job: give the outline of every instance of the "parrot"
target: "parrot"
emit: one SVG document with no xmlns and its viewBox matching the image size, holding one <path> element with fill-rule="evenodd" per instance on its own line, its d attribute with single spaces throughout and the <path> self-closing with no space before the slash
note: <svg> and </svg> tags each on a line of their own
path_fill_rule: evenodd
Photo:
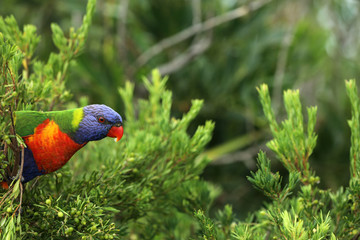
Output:
<svg viewBox="0 0 360 240">
<path fill-rule="evenodd" d="M 50 111 L 46 112 L 36 111 L 15 111 L 15 130 L 18 135 L 21 136 L 26 146 L 24 150 L 24 162 L 21 182 L 26 183 L 38 176 L 53 172 L 64 166 L 77 151 L 83 147 L 90 141 L 96 141 L 108 137 L 115 138 L 115 141 L 119 141 L 123 135 L 123 121 L 121 116 L 111 108 L 102 104 L 92 104 L 84 107 L 60 111 Z M 0 184 L 4 189 L 8 188 L 8 182 L 1 182 Z"/>
</svg>

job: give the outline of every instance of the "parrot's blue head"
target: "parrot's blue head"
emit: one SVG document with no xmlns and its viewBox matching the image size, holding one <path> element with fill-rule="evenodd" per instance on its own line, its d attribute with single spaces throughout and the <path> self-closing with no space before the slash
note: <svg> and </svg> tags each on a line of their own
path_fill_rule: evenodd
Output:
<svg viewBox="0 0 360 240">
<path fill-rule="evenodd" d="M 82 144 L 90 141 L 94 141 L 102 139 L 107 136 L 115 138 L 119 141 L 123 135 L 122 118 L 119 114 L 109 107 L 105 105 L 94 104 L 83 107 L 83 117 L 79 124 L 79 126 L 73 137 L 75 142 Z"/>
</svg>

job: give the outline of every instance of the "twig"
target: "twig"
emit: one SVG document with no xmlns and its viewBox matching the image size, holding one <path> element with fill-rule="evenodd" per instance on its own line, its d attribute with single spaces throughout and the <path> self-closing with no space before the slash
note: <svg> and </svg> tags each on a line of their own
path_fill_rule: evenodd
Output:
<svg viewBox="0 0 360 240">
<path fill-rule="evenodd" d="M 37 179 L 36 177 L 34 181 L 33 179 L 33 182 L 29 189 L 29 190 L 33 189 L 35 185 L 36 185 L 39 180 L 39 177 L 37 177 Z"/>
<path fill-rule="evenodd" d="M 24 162 L 24 147 L 25 146 L 21 145 L 21 164 L 19 176 L 20 182 L 21 184 L 23 170 Z"/>
<path fill-rule="evenodd" d="M 21 145 L 21 150 L 22 148 L 21 153 L 22 153 L 21 162 L 21 166 L 19 176 L 20 193 L 19 205 L 18 206 L 15 210 L 13 214 L 13 216 L 17 213 L 15 212 L 19 212 L 20 215 L 21 213 L 21 209 L 23 194 L 23 186 L 21 180 L 22 182 L 22 176 L 24 161 L 24 146 Z"/>
<path fill-rule="evenodd" d="M 18 208 L 22 209 L 21 208 L 23 192 L 23 187 L 21 181 L 23 169 L 24 161 L 24 146 L 21 146 L 22 150 L 21 165 L 21 167 L 19 176 L 20 186 L 20 203 L 18 207 L 14 212 L 15 214 Z M 7 199 L 8 195 L 10 195 L 12 193 L 14 186 L 12 186 L 12 188 L 7 191 L 2 197 L 2 198 L 0 202 L 0 207 L 4 204 L 6 199 Z"/>
<path fill-rule="evenodd" d="M 21 179 L 19 183 L 20 185 L 20 195 L 19 210 L 19 214 L 21 214 L 22 201 L 23 197 L 23 185 L 21 181 Z"/>
<path fill-rule="evenodd" d="M 12 188 L 6 192 L 2 197 L 0 203 L 0 208 L 1 208 L 8 196 L 9 195 L 12 193 Z"/>
<path fill-rule="evenodd" d="M 14 77 L 12 72 L 7 63 L 6 62 L 6 67 L 9 73 L 12 80 L 13 86 L 13 90 L 16 91 L 16 84 L 15 77 Z"/>
<path fill-rule="evenodd" d="M 254 130 L 254 131 L 246 133 L 247 134 L 242 135 L 217 146 L 210 149 L 201 154 L 200 157 L 206 156 L 207 157 L 212 161 L 224 155 L 246 147 L 251 145 L 263 138 L 264 134 L 263 132 L 258 131 Z"/>
<path fill-rule="evenodd" d="M 223 14 L 209 19 L 201 23 L 196 24 L 192 26 L 181 31 L 174 35 L 162 40 L 156 44 L 151 47 L 140 56 L 136 61 L 138 68 L 144 65 L 151 59 L 156 55 L 160 53 L 164 50 L 189 38 L 198 33 L 204 32 L 214 28 L 222 24 L 244 16 L 245 16 L 251 12 L 256 10 L 260 8 L 272 0 L 259 0 L 251 3 L 247 6 L 243 6 L 235 9 Z"/>
<path fill-rule="evenodd" d="M 13 137 L 9 139 L 11 139 L 11 143 L 10 148 L 14 151 L 15 161 L 13 169 L 11 175 L 11 177 L 16 176 L 18 171 L 20 160 L 19 153 L 19 149 L 16 137 L 15 127 L 13 115 L 13 112 L 10 106 L 10 113 L 11 121 L 10 134 L 14 136 Z"/>
<path fill-rule="evenodd" d="M 183 53 L 179 55 L 170 61 L 166 63 L 159 65 L 161 66 L 156 67 L 159 71 L 161 75 L 167 75 L 177 71 L 190 62 L 196 56 L 201 54 L 209 48 L 211 41 L 211 37 L 200 37 L 200 31 L 194 39 L 190 47 Z M 199 24 L 201 21 L 201 0 L 192 0 L 193 25 Z"/>
<path fill-rule="evenodd" d="M 253 169 L 255 168 L 255 164 L 252 160 L 254 156 L 258 153 L 259 149 L 263 149 L 264 148 L 266 144 L 264 142 L 263 144 L 251 146 L 245 150 L 234 152 L 236 153 L 227 154 L 215 160 L 210 163 L 212 165 L 221 165 L 230 164 L 238 162 L 243 162 L 246 166 L 249 169 Z"/>
<path fill-rule="evenodd" d="M 56 95 L 52 100 L 49 106 L 48 111 L 52 111 L 55 105 L 57 98 L 58 100 L 58 95 Z"/>
</svg>

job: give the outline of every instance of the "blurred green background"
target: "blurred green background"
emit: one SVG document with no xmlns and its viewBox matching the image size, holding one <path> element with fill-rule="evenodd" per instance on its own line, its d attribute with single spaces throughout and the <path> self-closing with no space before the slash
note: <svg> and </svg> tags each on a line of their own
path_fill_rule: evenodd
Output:
<svg viewBox="0 0 360 240">
<path fill-rule="evenodd" d="M 73 101 L 78 102 L 86 96 L 89 103 L 104 103 L 122 113 L 122 103 L 117 89 L 127 80 L 137 82 L 136 97 L 145 97 L 146 93 L 141 86 L 141 76 L 148 76 L 152 68 L 159 68 L 162 74 L 169 75 L 168 88 L 173 91 L 173 115 L 178 116 L 187 111 L 193 98 L 205 99 L 205 106 L 193 128 L 210 118 L 217 123 L 207 154 L 213 161 L 202 174 L 205 179 L 221 187 L 223 191 L 215 203 L 214 209 L 221 208 L 227 203 L 232 204 L 238 216 L 243 218 L 250 210 L 259 208 L 265 199 L 246 181 L 246 176 L 256 169 L 255 159 L 259 149 L 267 149 L 265 144 L 270 138 L 255 87 L 262 83 L 267 83 L 271 90 L 273 104 L 279 120 L 285 118 L 282 103 L 282 90 L 289 88 L 299 88 L 304 106 L 318 105 L 318 119 L 317 123 L 318 143 L 310 162 L 313 168 L 321 178 L 321 185 L 325 188 L 334 188 L 347 184 L 349 177 L 349 129 L 347 124 L 350 114 L 349 102 L 345 94 L 344 79 L 357 78 L 359 71 L 360 3 L 355 0 L 294 0 L 290 1 L 250 0 L 175 0 L 98 0 L 93 25 L 90 30 L 87 45 L 83 53 L 71 67 L 66 86 L 73 92 Z M 65 31 L 72 26 L 79 27 L 86 5 L 86 0 L 0 0 L 0 16 L 14 15 L 20 26 L 27 24 L 36 25 L 42 38 L 36 54 L 38 58 L 45 61 L 50 51 L 55 49 L 51 39 L 50 22 L 57 22 Z M 286 176 L 286 172 L 272 155 L 274 171 L 279 171 Z"/>
</svg>

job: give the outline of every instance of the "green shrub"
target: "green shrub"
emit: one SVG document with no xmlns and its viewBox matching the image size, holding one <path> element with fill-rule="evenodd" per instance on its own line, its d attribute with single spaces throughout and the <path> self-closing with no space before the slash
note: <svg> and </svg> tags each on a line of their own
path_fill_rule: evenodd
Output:
<svg viewBox="0 0 360 240">
<path fill-rule="evenodd" d="M 191 109 L 179 119 L 171 117 L 172 93 L 165 88 L 167 78 L 161 78 L 159 71 L 153 70 L 150 81 L 144 77 L 143 82 L 149 94 L 148 99 L 133 99 L 134 85 L 128 82 L 119 91 L 124 104 L 125 126 L 125 136 L 121 142 L 115 143 L 109 139 L 91 143 L 82 150 L 60 171 L 43 176 L 23 186 L 19 181 L 15 181 L 7 191 L 0 190 L 0 235 L 3 239 L 173 239 L 357 239 L 360 235 L 359 231 L 360 157 L 360 105 L 355 80 L 346 81 L 346 86 L 352 107 L 352 118 L 349 122 L 351 132 L 350 167 L 351 179 L 348 187 L 343 187 L 334 192 L 319 187 L 320 179 L 310 167 L 309 159 L 315 147 L 317 137 L 315 133 L 316 107 L 307 108 L 307 117 L 305 121 L 298 91 L 287 90 L 284 94 L 284 103 L 288 117 L 279 124 L 272 110 L 268 87 L 262 84 L 258 89 L 261 102 L 273 136 L 268 145 L 288 171 L 288 177 L 271 172 L 271 163 L 265 152 L 260 152 L 258 156 L 258 170 L 247 179 L 270 200 L 260 210 L 249 214 L 247 219 L 240 221 L 235 218 L 231 206 L 227 205 L 213 217 L 208 215 L 212 203 L 220 190 L 199 178 L 208 161 L 200 155 L 210 138 L 215 124 L 207 120 L 203 126 L 199 126 L 191 137 L 188 133 L 189 124 L 198 114 L 202 106 L 202 100 L 193 100 Z M 0 121 L 1 150 L 0 182 L 8 175 L 15 177 L 18 171 L 19 157 L 24 145 L 13 126 L 13 113 L 17 110 L 42 110 L 63 109 L 71 105 L 69 101 L 71 95 L 65 88 L 67 71 L 84 46 L 95 5 L 95 0 L 90 0 L 82 26 L 77 30 L 71 29 L 66 36 L 58 25 L 52 23 L 53 41 L 59 52 L 51 53 L 46 63 L 38 61 L 33 55 L 40 39 L 34 26 L 28 25 L 21 31 L 13 17 L 0 18 Z"/>
<path fill-rule="evenodd" d="M 355 80 L 348 80 L 345 85 L 352 107 L 352 119 L 348 121 L 351 131 L 350 166 L 351 179 L 348 187 L 342 187 L 335 192 L 319 187 L 320 179 L 310 167 L 309 158 L 315 146 L 317 137 L 314 132 L 316 119 L 316 107 L 307 108 L 307 120 L 304 122 L 303 111 L 300 101 L 299 91 L 288 90 L 284 92 L 284 103 L 288 118 L 278 123 L 271 107 L 271 100 L 267 85 L 261 85 L 258 90 L 265 115 L 269 123 L 273 138 L 267 145 L 269 149 L 273 151 L 284 166 L 288 170 L 287 183 L 283 183 L 283 177 L 278 173 L 271 172 L 270 161 L 264 152 L 260 152 L 258 156 L 258 170 L 254 172 L 248 178 L 255 188 L 263 192 L 271 201 L 264 203 L 264 207 L 254 213 L 250 213 L 248 218 L 244 221 L 234 222 L 228 225 L 231 229 L 231 238 L 236 239 L 343 239 L 358 239 L 360 235 L 359 229 L 360 225 L 359 210 L 359 179 L 360 149 L 359 145 L 360 133 L 360 104 Z M 220 218 L 211 220 L 201 212 L 197 212 L 205 239 L 224 239 L 221 231 L 219 231 L 218 226 L 224 226 L 224 221 Z"/>
<path fill-rule="evenodd" d="M 198 127 L 196 132 L 190 137 L 187 132 L 189 124 L 197 115 L 203 104 L 201 100 L 193 100 L 191 110 L 180 119 L 171 118 L 172 93 L 165 89 L 166 78 L 162 79 L 158 71 L 153 71 L 151 81 L 144 79 L 144 83 L 149 93 L 149 100 L 133 100 L 134 85 L 128 83 L 118 91 L 123 98 L 126 121 L 124 138 L 118 145 L 108 139 L 88 144 L 84 151 L 80 151 L 62 170 L 42 177 L 23 186 L 19 181 L 14 182 L 8 191 L 2 190 L 0 197 L 0 236 L 5 239 L 23 238 L 28 239 L 62 239 L 66 238 L 107 239 L 131 238 L 148 239 L 169 237 L 186 239 L 199 229 L 196 219 L 193 214 L 195 209 L 208 209 L 219 190 L 200 180 L 199 175 L 207 164 L 206 160 L 198 157 L 210 139 L 214 124 L 209 121 Z M 70 94 L 65 90 L 66 74 L 71 62 L 83 48 L 96 1 L 89 1 L 84 23 L 78 30 L 71 29 L 67 38 L 58 25 L 52 24 L 54 42 L 60 53 L 51 53 L 47 64 L 33 59 L 33 53 L 39 40 L 34 26 L 25 26 L 23 31 L 19 30 L 14 17 L 0 18 L 1 82 L 1 121 L 2 151 L 1 182 L 7 175 L 16 176 L 19 161 L 18 157 L 23 145 L 21 138 L 15 135 L 12 119 L 14 111 L 23 109 L 40 110 L 62 109 L 67 106 Z"/>
</svg>

